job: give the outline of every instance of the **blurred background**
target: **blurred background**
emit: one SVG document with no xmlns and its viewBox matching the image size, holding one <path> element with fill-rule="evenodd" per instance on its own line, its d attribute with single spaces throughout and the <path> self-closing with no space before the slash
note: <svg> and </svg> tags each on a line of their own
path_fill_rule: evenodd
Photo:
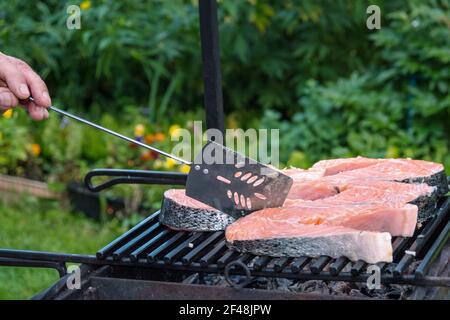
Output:
<svg viewBox="0 0 450 320">
<path fill-rule="evenodd" d="M 244 1 L 219 1 L 220 38 L 224 101 L 228 128 L 280 128 L 280 160 L 282 166 L 308 167 L 320 159 L 361 155 L 372 157 L 408 157 L 442 162 L 450 172 L 450 3 L 445 0 L 391 0 L 387 1 L 343 0 L 248 0 Z M 203 120 L 203 90 L 197 1 L 152 1 L 130 0 L 63 1 L 57 0 L 37 1 L 17 0 L 0 3 L 0 47 L 2 52 L 25 60 L 44 78 L 50 90 L 54 105 L 166 150 L 172 149 L 170 138 L 180 128 L 191 128 L 194 120 Z M 42 123 L 33 123 L 22 110 L 17 109 L 0 116 L 0 247 L 79 253 L 93 253 L 160 205 L 163 187 L 117 187 L 97 197 L 87 194 L 80 188 L 83 175 L 90 169 L 101 167 L 187 171 L 186 167 L 82 125 L 65 120 L 55 114 Z M 2 267 L 0 271 L 0 299 L 27 298 L 57 280 L 57 272 Z M 67 6 L 77 3 L 81 10 L 81 30 L 67 30 Z M 368 30 L 366 8 L 375 3 L 381 8 L 381 30 Z"/>
</svg>

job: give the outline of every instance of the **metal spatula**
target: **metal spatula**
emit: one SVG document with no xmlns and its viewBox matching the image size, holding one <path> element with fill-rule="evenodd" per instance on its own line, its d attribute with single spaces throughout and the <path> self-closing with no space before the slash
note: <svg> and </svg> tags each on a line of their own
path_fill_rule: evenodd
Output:
<svg viewBox="0 0 450 320">
<path fill-rule="evenodd" d="M 187 195 L 203 203 L 211 206 L 236 218 L 244 216 L 254 211 L 269 207 L 280 207 L 284 202 L 293 182 L 291 178 L 277 170 L 257 162 L 238 153 L 220 144 L 210 141 L 205 145 L 200 153 L 196 157 L 193 163 L 108 129 L 52 106 L 48 109 L 132 143 L 151 150 L 182 163 L 192 166 L 187 178 L 186 191 Z"/>
<path fill-rule="evenodd" d="M 282 206 L 293 183 L 292 179 L 279 171 L 248 158 L 216 142 L 209 141 L 203 148 L 201 153 L 197 155 L 192 166 L 187 179 L 186 190 L 187 195 L 201 202 L 209 205 L 236 218 L 244 216 L 256 210 L 268 207 L 278 207 Z"/>
</svg>

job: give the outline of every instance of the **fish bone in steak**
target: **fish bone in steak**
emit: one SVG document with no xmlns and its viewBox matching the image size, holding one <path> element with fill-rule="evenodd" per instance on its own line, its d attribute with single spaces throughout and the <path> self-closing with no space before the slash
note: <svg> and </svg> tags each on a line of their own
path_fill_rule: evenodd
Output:
<svg viewBox="0 0 450 320">
<path fill-rule="evenodd" d="M 296 257 L 303 256 L 316 257 L 324 255 L 334 258 L 344 256 L 353 261 L 363 260 L 369 263 L 384 262 L 392 262 L 392 247 L 390 234 L 386 232 L 361 231 L 340 226 L 334 226 L 307 224 L 296 224 L 289 221 L 281 221 L 274 226 L 263 221 L 259 221 L 260 226 L 255 225 L 249 215 L 240 219 L 226 229 L 227 245 L 241 252 L 278 257 Z"/>
<path fill-rule="evenodd" d="M 224 230 L 226 226 L 227 226 L 236 220 L 228 215 L 218 210 L 187 196 L 184 189 L 172 189 L 165 191 L 161 212 L 159 216 L 160 223 L 176 230 L 193 231 L 215 231 Z"/>
</svg>

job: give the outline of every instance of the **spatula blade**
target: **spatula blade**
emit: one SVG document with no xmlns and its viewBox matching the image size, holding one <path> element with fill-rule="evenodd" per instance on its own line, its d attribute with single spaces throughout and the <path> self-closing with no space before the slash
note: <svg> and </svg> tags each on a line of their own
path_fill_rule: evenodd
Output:
<svg viewBox="0 0 450 320">
<path fill-rule="evenodd" d="M 278 207 L 282 206 L 294 181 L 280 171 L 245 157 L 224 146 L 213 141 L 209 141 L 195 159 L 187 179 L 186 192 L 188 196 L 213 207 L 236 218 L 244 216 L 254 211 L 269 207 Z"/>
</svg>

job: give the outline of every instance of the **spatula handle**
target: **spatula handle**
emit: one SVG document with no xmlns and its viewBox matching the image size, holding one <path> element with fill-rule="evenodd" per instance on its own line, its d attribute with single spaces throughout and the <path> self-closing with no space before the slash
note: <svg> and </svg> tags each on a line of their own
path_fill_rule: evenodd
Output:
<svg viewBox="0 0 450 320">
<path fill-rule="evenodd" d="M 85 184 L 88 189 L 93 192 L 98 192 L 118 184 L 147 184 L 170 185 L 185 185 L 187 180 L 187 174 L 176 172 L 147 171 L 141 170 L 132 170 L 110 169 L 96 169 L 89 172 L 85 177 Z M 92 181 L 93 177 L 117 177 L 95 186 Z"/>
</svg>

